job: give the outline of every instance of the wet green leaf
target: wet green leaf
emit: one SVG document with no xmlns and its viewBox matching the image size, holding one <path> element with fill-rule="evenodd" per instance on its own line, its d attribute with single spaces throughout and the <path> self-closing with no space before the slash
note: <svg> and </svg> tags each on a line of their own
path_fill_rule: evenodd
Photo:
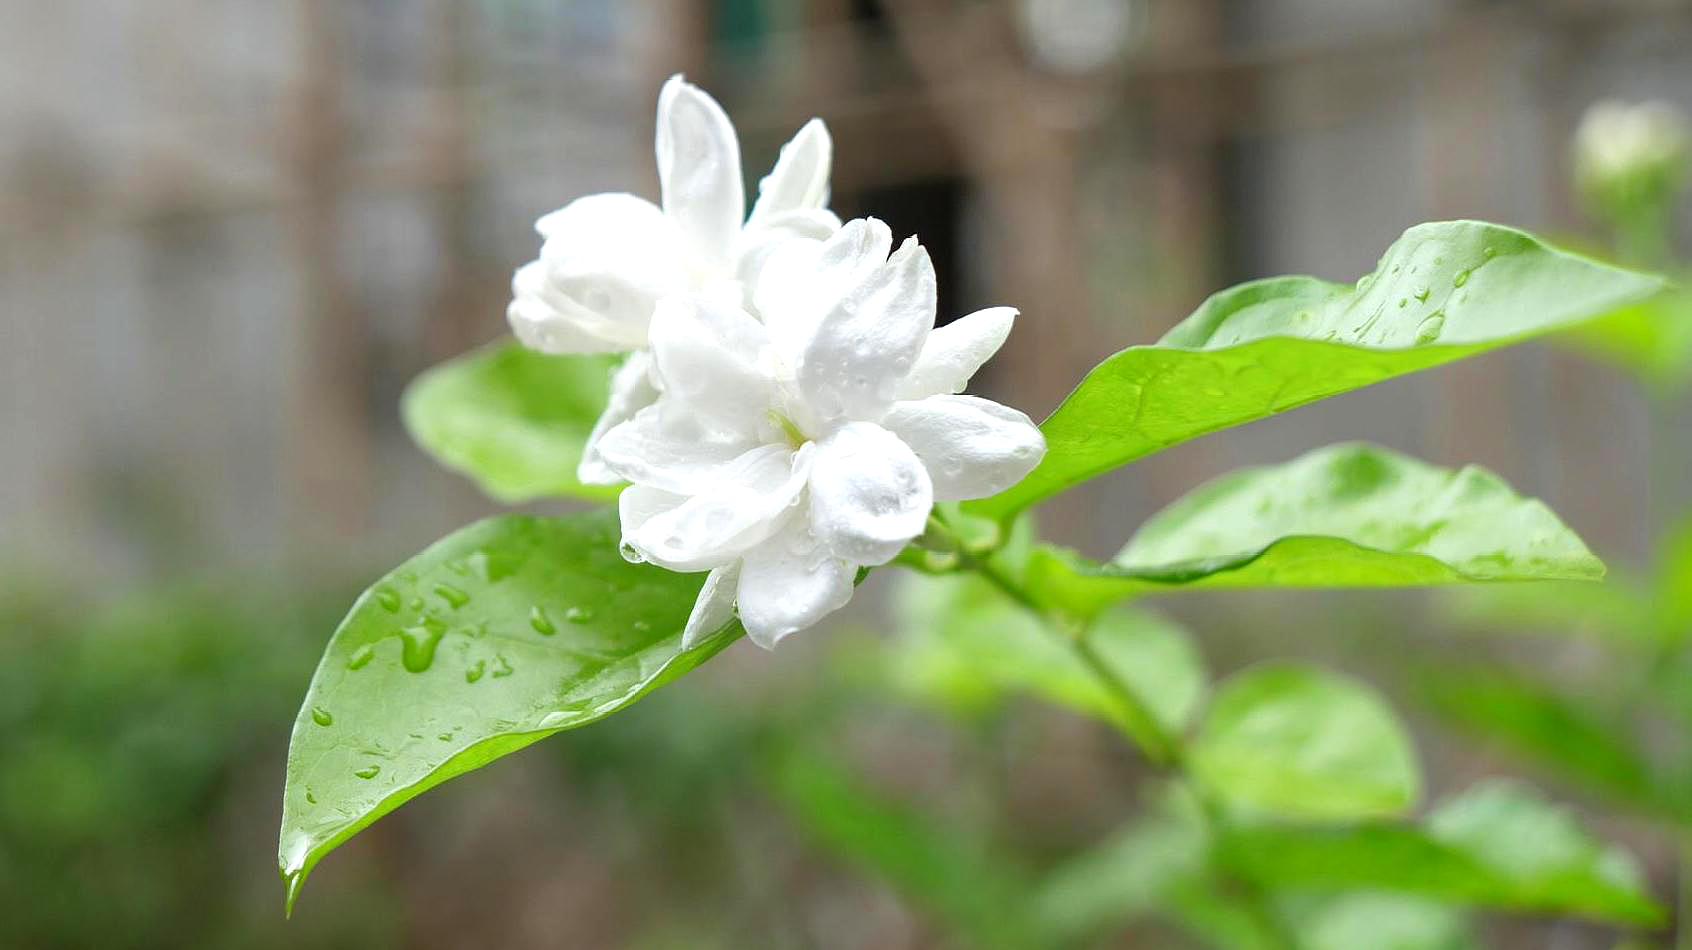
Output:
<svg viewBox="0 0 1692 950">
<path fill-rule="evenodd" d="M 559 731 L 600 720 L 707 660 L 740 635 L 734 622 L 690 649 L 680 649 L 680 634 L 703 578 L 625 562 L 618 553 L 616 514 L 603 512 L 557 519 L 511 516 L 488 519 L 456 532 L 404 563 L 361 595 L 328 644 L 295 724 L 288 757 L 279 857 L 291 901 L 318 860 L 357 832 L 428 789 Z"/>
<path fill-rule="evenodd" d="M 1211 481 L 1150 519 L 1110 563 L 1096 566 L 1058 549 L 1042 549 L 1031 559 L 1030 580 L 1043 597 L 1071 612 L 1086 614 L 1128 597 L 1177 589 L 1287 587 L 1395 587 L 1556 578 L 1599 579 L 1605 568 L 1580 539 L 1540 502 L 1517 495 L 1500 478 L 1476 466 L 1450 471 L 1368 444 L 1340 444 L 1315 451 L 1283 464 L 1242 470 Z"/>
<path fill-rule="evenodd" d="M 1343 821 L 1402 814 L 1414 805 L 1420 792 L 1419 770 L 1410 740 L 1389 707 L 1372 689 L 1346 677 L 1305 666 L 1280 664 L 1255 667 L 1231 677 L 1219 689 L 1189 750 L 1191 772 L 1218 799 L 1243 810 L 1314 821 Z"/>
<path fill-rule="evenodd" d="M 613 488 L 583 485 L 574 478 L 583 446 L 606 403 L 608 381 L 615 364 L 607 357 L 549 356 L 525 348 L 512 340 L 503 340 L 435 367 L 418 377 L 406 391 L 402 404 L 403 421 L 416 442 L 445 466 L 466 475 L 494 499 L 508 503 L 560 496 L 602 500 L 616 496 Z"/>
<path fill-rule="evenodd" d="M 1173 445 L 1326 398 L 1587 321 L 1658 292 L 1663 281 L 1551 248 L 1523 232 L 1476 221 L 1427 223 L 1410 229 L 1386 251 L 1374 272 L 1350 286 L 1306 277 L 1283 277 L 1251 282 L 1217 293 L 1155 345 L 1124 349 L 1097 366 L 1041 426 L 1049 444 L 1045 460 L 1027 479 L 1000 495 L 970 505 L 975 511 L 1004 519 L 1073 485 Z"/>
</svg>

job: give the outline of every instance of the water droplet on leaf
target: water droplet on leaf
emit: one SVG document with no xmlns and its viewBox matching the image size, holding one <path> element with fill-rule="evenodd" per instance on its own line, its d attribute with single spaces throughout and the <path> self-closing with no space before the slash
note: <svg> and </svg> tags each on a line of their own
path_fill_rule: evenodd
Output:
<svg viewBox="0 0 1692 950">
<path fill-rule="evenodd" d="M 402 645 L 402 664 L 408 671 L 416 673 L 425 671 L 431 666 L 438 646 L 444 634 L 444 627 L 437 624 L 427 624 L 408 628 L 401 631 Z"/>
<path fill-rule="evenodd" d="M 358 778 L 367 780 L 375 778 L 379 774 L 381 769 L 379 765 L 372 765 L 355 770 L 353 774 Z"/>
<path fill-rule="evenodd" d="M 383 609 L 390 613 L 397 613 L 401 606 L 401 597 L 391 589 L 381 588 L 376 593 L 376 600 Z"/>
<path fill-rule="evenodd" d="M 469 683 L 474 683 L 478 681 L 483 677 L 485 670 L 485 661 L 478 660 L 465 670 L 465 680 Z"/>
<path fill-rule="evenodd" d="M 368 664 L 374 657 L 374 645 L 366 644 L 353 652 L 349 659 L 347 666 L 349 670 L 358 670 Z"/>
<path fill-rule="evenodd" d="M 550 636 L 556 633 L 557 628 L 543 607 L 537 604 L 531 609 L 529 621 L 532 628 L 538 633 L 545 636 Z"/>
<path fill-rule="evenodd" d="M 320 706 L 313 706 L 311 710 L 311 716 L 314 722 L 321 726 L 330 726 L 333 722 L 333 716 L 329 711 Z"/>
<path fill-rule="evenodd" d="M 471 599 L 469 594 L 462 590 L 449 584 L 440 583 L 433 586 L 432 592 L 446 602 L 451 607 L 456 610 L 467 604 Z"/>
<path fill-rule="evenodd" d="M 590 608 L 579 606 L 572 606 L 565 611 L 565 619 L 569 622 L 575 624 L 585 624 L 591 621 L 594 616 L 594 611 Z"/>
<path fill-rule="evenodd" d="M 1436 312 L 1423 320 L 1418 328 L 1415 342 L 1419 345 L 1430 343 L 1436 341 L 1443 330 L 1445 319 L 1443 312 Z"/>
</svg>

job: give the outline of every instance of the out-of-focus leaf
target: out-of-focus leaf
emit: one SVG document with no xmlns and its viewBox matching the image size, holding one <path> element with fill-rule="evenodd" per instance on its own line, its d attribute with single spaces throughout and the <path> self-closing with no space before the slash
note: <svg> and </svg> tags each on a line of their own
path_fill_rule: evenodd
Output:
<svg viewBox="0 0 1692 950">
<path fill-rule="evenodd" d="M 612 361 L 600 356 L 546 356 L 506 339 L 434 367 L 411 382 L 402 401 L 402 419 L 416 442 L 445 466 L 465 474 L 494 499 L 508 503 L 558 496 L 602 500 L 614 497 L 617 489 L 580 484 L 575 475 L 585 441 L 606 404 Z"/>
<path fill-rule="evenodd" d="M 1605 715 L 1598 703 L 1561 695 L 1544 684 L 1498 669 L 1442 664 L 1421 669 L 1416 678 L 1419 692 L 1438 714 L 1463 730 L 1486 739 L 1568 781 L 1621 802 L 1659 812 L 1672 809 L 1631 724 L 1619 716 Z"/>
<path fill-rule="evenodd" d="M 1550 248 L 1524 232 L 1470 220 L 1414 226 L 1387 250 L 1374 272 L 1350 286 L 1304 276 L 1253 281 L 1218 293 L 1153 346 L 1130 347 L 1098 365 L 1042 425 L 1049 449 L 1041 465 L 1018 485 L 970 508 L 1003 519 L 1078 483 L 1178 443 L 1389 379 L 1574 325 L 1651 296 L 1663 287 L 1662 280 Z"/>
<path fill-rule="evenodd" d="M 1674 288 L 1645 300 L 1622 307 L 1599 319 L 1576 327 L 1556 339 L 1597 360 L 1615 365 L 1633 374 L 1649 385 L 1666 390 L 1678 389 L 1692 377 L 1692 290 Z"/>
<path fill-rule="evenodd" d="M 401 565 L 362 595 L 331 638 L 296 721 L 289 751 L 279 856 L 291 903 L 320 858 L 372 822 L 434 786 L 557 732 L 599 720 L 700 664 L 737 638 L 741 628 L 733 622 L 687 651 L 680 647 L 681 632 L 703 578 L 625 562 L 617 550 L 616 513 L 606 512 L 556 519 L 510 516 L 492 518 L 459 530 Z"/>
<path fill-rule="evenodd" d="M 1664 642 L 1680 644 L 1692 640 L 1692 517 L 1686 517 L 1666 535 L 1661 556 L 1661 572 L 1658 582 L 1659 597 L 1661 602 L 1657 617 L 1661 638 Z"/>
<path fill-rule="evenodd" d="M 1663 912 L 1651 896 L 1639 867 L 1625 851 L 1605 845 L 1589 836 L 1566 811 L 1551 805 L 1527 788 L 1509 782 L 1492 782 L 1477 787 L 1439 807 L 1427 820 L 1432 837 L 1474 858 L 1508 885 L 1511 898 L 1518 906 L 1648 925 L 1662 922 Z"/>
<path fill-rule="evenodd" d="M 1299 903 L 1292 915 L 1297 923 L 1301 946 L 1307 950 L 1355 950 L 1366 947 L 1375 950 L 1478 950 L 1479 946 L 1470 931 L 1466 915 L 1457 908 L 1423 898 L 1383 892 L 1356 892 L 1336 895 Z"/>
<path fill-rule="evenodd" d="M 968 710 L 994 705 L 1008 692 L 1024 692 L 1130 730 L 1121 706 L 1067 642 L 1034 615 L 973 575 L 929 577 L 907 574 L 898 599 L 902 632 L 891 652 L 892 673 L 909 688 Z M 1166 731 L 1180 731 L 1202 697 L 1206 681 L 1202 660 L 1184 629 L 1151 612 L 1122 609 L 1100 615 L 1084 636 L 1117 675 L 1132 687 Z"/>
<path fill-rule="evenodd" d="M 1419 771 L 1410 740 L 1389 707 L 1371 688 L 1349 678 L 1307 667 L 1287 664 L 1258 667 L 1233 676 L 1220 687 L 1189 750 L 1191 772 L 1219 799 L 1237 807 L 1292 818 L 1319 821 L 1342 821 L 1401 814 L 1414 805 L 1420 791 Z"/>
<path fill-rule="evenodd" d="M 948 829 L 930 817 L 875 795 L 835 764 L 815 755 L 794 750 L 778 758 L 772 771 L 773 789 L 787 811 L 814 840 L 856 868 L 886 882 L 917 905 L 968 937 L 972 946 L 1008 948 L 1039 947 L 1026 896 L 1028 889 L 1026 877 L 1006 855 L 994 853 L 988 842 Z"/>
<path fill-rule="evenodd" d="M 1660 923 L 1663 914 L 1646 889 L 1636 866 L 1626 854 L 1592 839 L 1564 812 L 1523 788 L 1502 782 L 1480 786 L 1441 805 L 1422 827 L 1405 822 L 1321 828 L 1263 824 L 1230 828 L 1220 852 L 1223 862 L 1236 874 L 1276 890 L 1326 892 L 1377 890 L 1416 895 L 1455 904 L 1522 912 L 1562 914 L 1635 925 Z"/>
<path fill-rule="evenodd" d="M 1653 647 L 1660 643 L 1657 610 L 1651 594 L 1629 579 L 1611 576 L 1604 583 L 1572 582 L 1551 582 L 1484 586 L 1451 591 L 1449 597 L 1441 598 L 1441 610 L 1454 625 L 1465 627 L 1485 627 L 1492 631 L 1531 635 L 1558 634 L 1584 636 L 1618 645 Z"/>
<path fill-rule="evenodd" d="M 1146 593 L 1189 588 L 1303 587 L 1393 587 L 1554 578 L 1601 578 L 1604 566 L 1569 528 L 1540 502 L 1517 495 L 1498 477 L 1480 468 L 1442 469 L 1372 445 L 1341 444 L 1314 451 L 1284 464 L 1243 470 L 1213 480 L 1151 518 L 1109 564 L 1090 566 L 1065 553 L 1043 548 L 1031 558 L 1029 580 L 1039 595 L 1068 610 L 1085 615 L 1117 600 Z"/>
<path fill-rule="evenodd" d="M 1078 940 L 1165 909 L 1176 889 L 1202 886 L 1208 874 L 1207 855 L 1210 839 L 1193 806 L 1176 797 L 1095 847 L 1052 870 L 1033 894 L 1033 909 L 1043 932 L 1056 941 Z"/>
</svg>

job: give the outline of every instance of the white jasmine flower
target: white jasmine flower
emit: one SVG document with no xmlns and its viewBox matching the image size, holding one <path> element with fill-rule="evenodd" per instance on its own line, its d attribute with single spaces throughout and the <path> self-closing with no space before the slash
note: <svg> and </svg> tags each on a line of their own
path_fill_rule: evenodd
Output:
<svg viewBox="0 0 1692 950">
<path fill-rule="evenodd" d="M 1576 176 L 1584 189 L 1600 200 L 1611 200 L 1615 192 L 1636 187 L 1650 187 L 1682 177 L 1692 146 L 1692 130 L 1685 115 L 1670 103 L 1659 101 L 1633 103 L 1606 99 L 1591 106 L 1583 116 L 1575 137 Z"/>
<path fill-rule="evenodd" d="M 541 218 L 535 226 L 544 239 L 538 259 L 516 270 L 508 319 L 517 338 L 528 347 L 551 354 L 634 352 L 613 379 L 609 405 L 588 441 L 577 477 L 587 483 L 611 484 L 618 480 L 602 463 L 594 446 L 603 433 L 657 398 L 647 376 L 648 329 L 656 302 L 673 294 L 701 295 L 744 303 L 757 273 L 772 250 L 793 239 L 825 239 L 840 227 L 839 219 L 826 209 L 833 144 L 822 121 L 813 118 L 784 146 L 772 171 L 763 179 L 749 217 L 746 212 L 739 144 L 732 123 L 715 100 L 677 75 L 666 81 L 658 101 L 656 144 L 661 204 L 620 192 L 583 197 Z"/>
<path fill-rule="evenodd" d="M 923 531 L 934 502 L 986 497 L 1019 482 L 1044 455 L 1044 439 L 1027 415 L 959 391 L 1006 339 L 1016 312 L 1008 307 L 983 310 L 935 330 L 935 277 L 926 251 L 912 237 L 890 256 L 891 233 L 879 220 L 852 221 L 827 241 L 794 243 L 773 254 L 753 294 L 762 321 L 731 300 L 708 296 L 667 298 L 658 305 L 650 330 L 654 376 L 663 396 L 605 434 L 599 449 L 610 469 L 633 484 L 620 496 L 623 541 L 629 555 L 676 571 L 711 571 L 686 628 L 684 644 L 727 623 L 736 607 L 750 638 L 767 648 L 848 602 L 858 568 L 886 563 Z"/>
</svg>

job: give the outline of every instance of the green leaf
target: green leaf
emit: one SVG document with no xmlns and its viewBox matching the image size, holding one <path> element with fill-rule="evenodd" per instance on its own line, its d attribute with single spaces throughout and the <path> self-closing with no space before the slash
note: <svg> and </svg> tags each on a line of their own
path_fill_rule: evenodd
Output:
<svg viewBox="0 0 1692 950">
<path fill-rule="evenodd" d="M 1549 247 L 1522 231 L 1473 221 L 1430 223 L 1411 228 L 1385 252 L 1374 272 L 1350 286 L 1306 277 L 1285 277 L 1251 282 L 1217 293 L 1155 345 L 1124 349 L 1097 366 L 1042 426 L 1049 449 L 1041 465 L 1017 486 L 969 507 L 1002 520 L 1073 485 L 1181 442 L 1369 385 L 1578 324 L 1654 294 L 1664 285 L 1658 278 L 1619 269 Z"/>
<path fill-rule="evenodd" d="M 1427 820 L 1432 837 L 1475 859 L 1507 886 L 1510 901 L 1518 906 L 1647 924 L 1659 923 L 1664 917 L 1650 895 L 1639 868 L 1627 853 L 1592 839 L 1565 810 L 1552 806 L 1522 785 L 1499 781 L 1484 784 L 1441 806 Z"/>
<path fill-rule="evenodd" d="M 1031 559 L 1031 582 L 1057 606 L 1085 615 L 1115 601 L 1142 594 L 1184 588 L 1313 587 L 1393 587 L 1556 578 L 1597 579 L 1605 567 L 1568 528 L 1541 502 L 1516 495 L 1500 478 L 1478 467 L 1447 470 L 1381 448 L 1362 444 L 1339 444 L 1314 451 L 1284 464 L 1242 470 L 1213 480 L 1150 519 L 1108 565 L 1090 565 L 1068 553 L 1044 548 Z"/>
<path fill-rule="evenodd" d="M 1592 695 L 1578 700 L 1560 694 L 1547 685 L 1501 670 L 1444 663 L 1417 671 L 1418 692 L 1435 711 L 1454 725 L 1585 789 L 1652 811 L 1671 814 L 1676 810 L 1658 781 L 1634 726 L 1623 717 L 1605 712 Z"/>
<path fill-rule="evenodd" d="M 1640 302 L 1624 306 L 1596 321 L 1578 326 L 1556 338 L 1587 356 L 1630 372 L 1648 385 L 1667 391 L 1674 391 L 1692 379 L 1692 291 L 1675 288 Z"/>
<path fill-rule="evenodd" d="M 1316 669 L 1288 664 L 1257 667 L 1233 676 L 1220 688 L 1190 749 L 1190 771 L 1218 798 L 1236 807 L 1292 818 L 1322 821 L 1341 821 L 1401 814 L 1413 806 L 1419 794 L 1419 773 L 1411 743 L 1395 716 L 1373 690 L 1351 679 Z"/>
<path fill-rule="evenodd" d="M 689 650 L 680 649 L 680 633 L 704 578 L 626 562 L 618 555 L 616 513 L 602 512 L 558 519 L 506 516 L 481 521 L 450 535 L 398 567 L 361 596 L 333 635 L 296 719 L 288 759 L 279 859 L 292 902 L 316 862 L 351 836 L 425 790 L 562 730 L 599 720 L 699 665 L 740 636 L 733 622 Z"/>
<path fill-rule="evenodd" d="M 1459 910 L 1431 900 L 1390 893 L 1358 892 L 1338 895 L 1298 907 L 1294 915 L 1298 920 L 1302 947 L 1312 950 L 1354 950 L 1364 946 L 1381 950 L 1478 950 L 1479 946 L 1471 934 L 1464 914 Z"/>
<path fill-rule="evenodd" d="M 965 575 L 934 577 L 906 574 L 896 602 L 902 635 L 889 647 L 891 673 L 904 687 L 966 711 L 994 707 L 1010 692 L 1023 692 L 1133 731 L 1120 704 L 1079 657 L 1067 637 L 975 576 Z M 1165 731 L 1181 731 L 1204 694 L 1206 676 L 1202 660 L 1188 634 L 1172 622 L 1151 612 L 1122 609 L 1101 615 L 1084 635 L 1095 651 L 1138 694 Z"/>
<path fill-rule="evenodd" d="M 401 403 L 404 423 L 416 442 L 445 466 L 467 476 L 492 498 L 508 504 L 558 495 L 602 501 L 616 496 L 616 488 L 583 485 L 574 478 L 584 443 L 606 404 L 608 381 L 615 364 L 607 357 L 551 356 L 532 351 L 511 340 L 503 340 L 430 369 L 410 384 Z"/>
<path fill-rule="evenodd" d="M 788 812 L 815 841 L 856 867 L 891 884 L 901 894 L 970 938 L 970 946 L 1013 948 L 1038 946 L 1024 896 L 1028 889 L 1023 875 L 1006 855 L 993 853 L 991 842 L 946 826 L 901 804 L 887 801 L 862 785 L 838 765 L 814 754 L 793 750 L 778 758 L 772 775 L 773 789 Z"/>
<path fill-rule="evenodd" d="M 1319 828 L 1264 824 L 1233 827 L 1226 835 L 1219 855 L 1228 868 L 1246 879 L 1283 892 L 1379 890 L 1418 895 L 1450 903 L 1523 912 L 1563 914 L 1635 925 L 1659 924 L 1663 914 L 1649 894 L 1636 866 L 1625 853 L 1592 840 L 1564 811 L 1548 804 L 1526 788 L 1505 783 L 1486 783 L 1440 806 L 1423 826 L 1401 823 Z"/>
<path fill-rule="evenodd" d="M 1060 944 L 1076 941 L 1166 909 L 1177 889 L 1190 889 L 1207 883 L 1209 838 L 1196 806 L 1174 796 L 1095 847 L 1054 868 L 1032 895 L 1033 910 L 1043 932 Z"/>
</svg>

